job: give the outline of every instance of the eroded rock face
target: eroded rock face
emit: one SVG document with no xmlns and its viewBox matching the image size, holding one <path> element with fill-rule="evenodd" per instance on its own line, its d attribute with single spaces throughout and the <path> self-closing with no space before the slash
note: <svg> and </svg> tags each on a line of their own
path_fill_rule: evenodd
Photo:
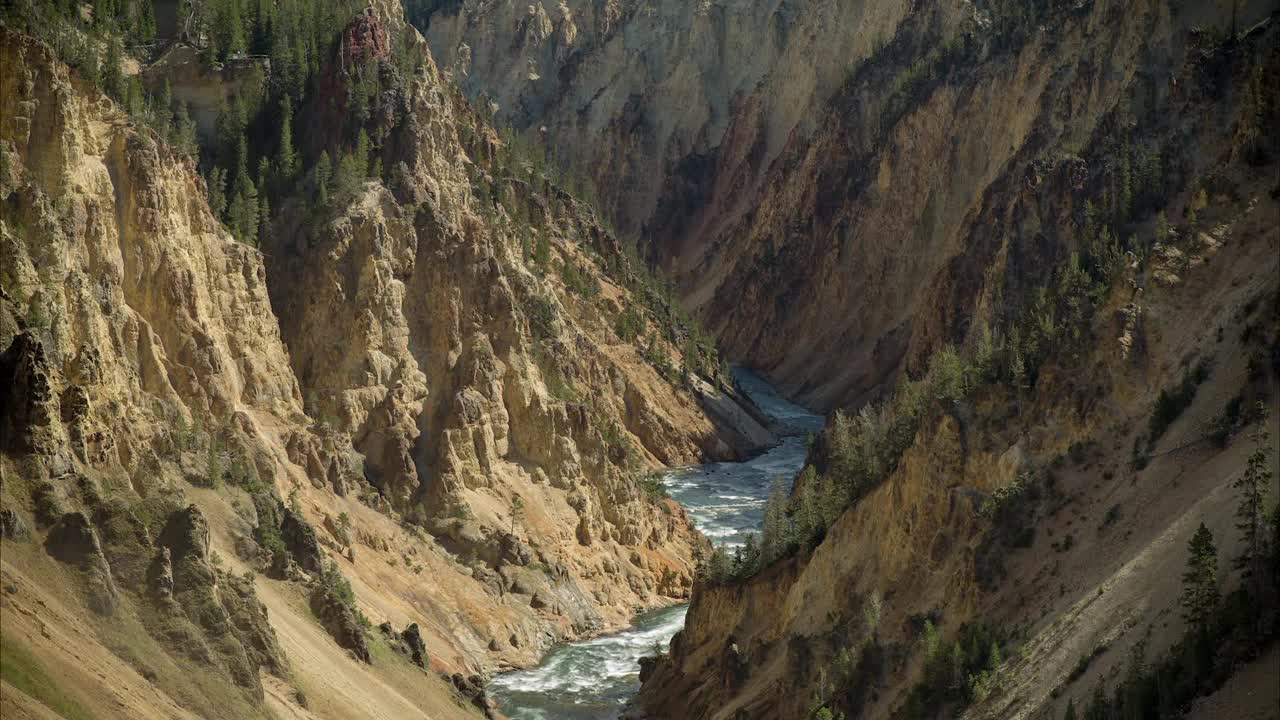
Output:
<svg viewBox="0 0 1280 720">
<path fill-rule="evenodd" d="M 11 509 L 0 510 L 0 537 L 7 539 L 19 539 L 24 538 L 29 534 L 29 530 L 26 523 L 18 513 Z"/>
<path fill-rule="evenodd" d="M 214 565 L 209 546 L 210 533 L 207 520 L 197 507 L 193 505 L 171 513 L 157 540 L 160 550 L 150 572 L 150 585 L 163 625 L 151 630 L 163 638 L 178 644 L 180 650 L 219 665 L 233 681 L 261 700 L 264 694 L 258 672 L 260 666 L 278 674 L 284 667 L 284 660 L 266 615 L 266 609 L 257 598 L 249 581 L 231 576 Z"/>
<path fill-rule="evenodd" d="M 358 497 L 385 515 L 367 547 L 346 560 L 358 568 L 411 545 L 450 581 L 443 589 L 396 569 L 395 582 L 432 611 L 418 619 L 421 638 L 442 638 L 440 657 L 471 674 L 510 662 L 530 662 L 550 643 L 626 622 L 636 609 L 688 593 L 694 537 L 686 517 L 647 498 L 636 479 L 643 468 L 731 454 L 693 394 L 660 377 L 631 344 L 616 341 L 609 321 L 629 293 L 603 275 L 604 260 L 621 258 L 621 247 L 586 208 L 553 187 L 513 180 L 510 208 L 477 193 L 473 179 L 498 152 L 498 140 L 428 60 L 398 100 L 411 108 L 403 127 L 387 127 L 392 191 L 372 183 L 350 204 L 289 221 L 268 268 L 263 252 L 235 242 L 206 206 L 207 190 L 191 162 L 131 123 L 114 103 L 78 80 L 39 43 L 0 29 L 0 79 L 6 111 L 0 130 L 8 171 L 0 181 L 0 270 L 0 379 L 15 392 L 0 408 L 4 471 L 21 470 L 16 499 L 33 512 L 37 531 L 58 525 L 56 551 L 76 547 L 78 521 L 62 522 L 68 512 L 80 513 L 99 542 L 104 588 L 108 570 L 162 646 L 206 665 L 260 699 L 259 667 L 279 668 L 263 631 L 270 623 L 211 548 L 233 548 L 258 572 L 270 566 L 262 543 L 281 541 L 305 581 L 327 562 L 316 507 L 338 496 Z M 343 41 L 358 58 L 377 62 L 398 29 L 387 5 L 362 17 Z M 455 514 L 474 530 L 459 535 L 463 566 L 416 527 L 397 535 L 404 517 L 440 532 Z M 535 269 L 524 255 L 519 232 L 533 222 L 551 245 L 549 266 Z M 185 490 L 236 485 L 267 492 L 223 515 L 221 494 L 184 495 Z M 593 298 L 569 290 L 560 275 L 570 261 L 603 287 Z M 572 534 L 585 517 L 593 540 L 585 552 Z M 287 512 L 277 503 L 296 489 L 301 501 Z M 256 524 L 281 534 L 250 539 Z M 641 566 L 624 561 L 634 549 L 647 556 Z M 494 636 L 505 640 L 491 655 L 484 645 Z"/>
<path fill-rule="evenodd" d="M 8 395 L 4 408 L 0 410 L 0 448 L 16 452 L 29 452 L 46 446 L 57 438 L 56 431 L 59 427 L 55 422 L 59 409 L 58 400 L 54 395 L 50 384 L 48 363 L 42 343 L 28 331 L 15 336 L 0 357 L 0 380 L 7 389 Z"/>
<path fill-rule="evenodd" d="M 1060 680 L 1106 636 L 1142 648 L 1144 627 L 1178 608 L 1173 594 L 1153 604 L 1150 588 L 1186 559 L 1181 546 L 1201 517 L 1220 511 L 1224 529 L 1235 501 L 1224 492 L 1214 511 L 1209 488 L 1225 489 L 1239 470 L 1224 452 L 1204 451 L 1185 470 L 1183 457 L 1155 470 L 1135 470 L 1135 456 L 1152 413 L 1147 387 L 1170 387 L 1180 382 L 1188 356 L 1233 365 L 1240 350 L 1202 328 L 1232 327 L 1230 303 L 1216 306 L 1197 299 L 1275 293 L 1277 230 L 1274 222 L 1251 220 L 1258 207 L 1275 208 L 1274 165 L 1254 166 L 1231 159 L 1233 143 L 1223 123 L 1205 122 L 1188 131 L 1181 117 L 1236 117 L 1244 111 L 1223 88 L 1243 81 L 1245 66 L 1269 77 L 1280 71 L 1273 28 L 1264 25 L 1250 40 L 1206 50 L 1181 46 L 1190 28 L 1167 25 L 1164 5 L 1092 3 L 1077 5 L 1049 40 L 1034 39 L 1008 68 L 1034 77 L 1057 49 L 1071 52 L 1037 90 L 1046 103 L 1033 108 L 1034 146 L 1070 124 L 1111 123 L 1090 100 L 1062 109 L 1059 82 L 1086 84 L 1103 97 L 1156 96 L 1136 137 L 1158 146 L 1163 161 L 1195 169 L 1162 177 L 1166 191 L 1147 219 L 1193 204 L 1203 182 L 1226 186 L 1205 235 L 1173 232 L 1140 263 L 1125 257 L 1078 341 L 1055 348 L 1031 387 L 995 380 L 958 403 L 935 403 L 893 472 L 836 520 L 816 549 L 775 563 L 744 584 L 696 588 L 684 628 L 666 656 L 649 665 L 639 701 L 650 717 L 761 718 L 801 716 L 816 691 L 836 711 L 889 717 L 907 707 L 919 673 L 920 626 L 926 618 L 954 638 L 965 622 L 1029 626 L 1031 638 L 1001 669 L 1000 688 L 965 710 L 965 718 L 1061 715 L 1069 698 L 1081 705 L 1084 688 L 1067 689 Z M 1084 216 L 1085 200 L 1102 185 L 1096 145 L 1075 156 L 1028 162 L 1028 147 L 1012 150 L 1013 178 L 996 180 L 961 234 L 975 242 L 939 269 L 931 295 L 940 314 L 984 285 L 983 273 L 1031 278 L 1056 239 L 1068 243 L 1072 209 Z M 1095 82 L 1091 66 L 1074 63 L 1132 42 L 1157 56 L 1174 46 L 1177 72 L 1153 88 L 1138 74 Z M 823 678 L 841 650 L 870 642 L 910 657 L 854 675 L 845 687 L 828 693 Z M 912 133 L 896 136 L 896 155 L 884 158 L 879 172 L 895 172 L 945 122 L 948 129 L 963 116 L 946 112 L 929 120 L 907 113 Z M 925 99 L 958 108 L 985 95 L 984 83 L 1024 82 L 995 69 L 960 95 L 942 86 Z M 1203 441 L 1204 423 L 1219 410 L 1217 397 L 1183 420 L 1182 435 L 1162 441 L 1166 450 Z M 845 272 L 861 272 L 856 253 L 878 251 L 873 232 L 850 219 Z M 1107 534 L 1123 503 L 1140 506 L 1147 529 L 1140 539 Z M 1196 474 L 1203 484 L 1174 500 L 1161 490 L 1169 473 Z M 893 184 L 867 188 L 859 206 L 869 209 L 897 202 Z M 910 332 L 935 336 L 950 322 L 931 312 Z M 1203 85 L 1218 57 L 1237 56 L 1236 75 L 1224 71 Z M 1126 661 L 1113 645 L 1105 669 L 1093 668 L 1101 677 L 1115 676 Z M 1128 224 L 1143 244 L 1156 237 L 1152 222 Z M 854 294 L 830 306 L 863 308 L 873 300 Z M 1014 510 L 987 500 L 1015 490 Z M 817 204 L 814 212 L 840 207 L 835 193 Z M 821 175 L 825 160 L 814 154 L 803 162 Z M 1094 505 L 1111 510 L 1078 524 Z M 895 354 L 914 345 L 905 329 Z M 1110 53 L 1113 62 L 1141 64 L 1136 58 Z M 1218 229 L 1219 218 L 1231 218 L 1237 230 Z M 866 614 L 871 607 L 880 624 L 869 630 Z M 807 256 L 812 269 L 830 249 Z M 980 322 L 986 304 L 964 319 Z M 932 184 L 924 169 L 907 175 Z M 824 461 L 820 442 L 809 460 Z M 1200 398 L 1216 392 L 1210 379 Z"/>
<path fill-rule="evenodd" d="M 366 663 L 371 662 L 368 645 L 363 630 L 352 608 L 344 602 L 332 588 L 322 583 L 317 583 L 310 596 L 310 606 L 312 611 L 340 647 L 350 651 L 354 656 Z"/>
<path fill-rule="evenodd" d="M 308 412 L 345 437 L 363 457 L 363 475 L 394 514 L 421 523 L 462 560 L 485 566 L 474 571 L 478 588 L 496 595 L 510 591 L 515 578 L 501 568 L 530 564 L 535 544 L 563 571 L 533 609 L 554 616 L 567 613 L 568 627 L 589 628 L 615 622 L 635 606 L 687 591 L 693 538 L 683 513 L 672 513 L 645 496 L 636 479 L 648 463 L 680 464 L 745 449 L 726 446 L 695 392 L 673 386 L 654 372 L 633 344 L 618 342 L 607 319 L 632 298 L 603 271 L 608 262 L 624 267 L 620 243 L 600 227 L 592 212 L 552 186 L 502 177 L 493 164 L 501 149 L 497 138 L 427 59 L 418 81 L 395 100 L 405 106 L 405 120 L 389 129 L 383 164 L 393 169 L 390 189 L 373 183 L 338 208 L 281 221 L 295 231 L 277 234 L 269 255 L 269 287 Z M 571 263 L 603 288 L 597 297 L 573 292 L 554 269 Z M 530 257 L 528 231 L 546 236 L 550 259 L 543 268 Z M 640 568 L 611 560 L 644 544 L 655 561 Z M 579 544 L 568 531 L 588 527 L 590 540 Z M 684 582 L 658 584 L 665 575 Z"/>
<path fill-rule="evenodd" d="M 666 258 L 682 254 L 683 240 L 701 236 L 716 215 L 746 212 L 745 200 L 759 185 L 790 137 L 810 135 L 828 97 L 839 87 L 851 65 L 872 54 L 877 44 L 890 37 L 913 6 L 900 0 L 854 3 L 812 0 L 783 4 L 753 0 L 713 3 L 566 0 L 528 4 L 470 3 L 445 4 L 421 21 L 436 58 L 470 96 L 493 101 L 501 117 L 576 172 L 593 179 L 597 193 L 625 236 L 651 238 L 663 245 L 656 252 Z M 944 11 L 959 16 L 963 4 L 947 2 Z"/>
<path fill-rule="evenodd" d="M 83 512 L 69 512 L 61 517 L 49 530 L 45 543 L 46 550 L 54 557 L 62 562 L 74 565 L 84 572 L 90 608 L 102 615 L 114 614 L 118 601 L 118 591 L 97 533 Z"/>
</svg>

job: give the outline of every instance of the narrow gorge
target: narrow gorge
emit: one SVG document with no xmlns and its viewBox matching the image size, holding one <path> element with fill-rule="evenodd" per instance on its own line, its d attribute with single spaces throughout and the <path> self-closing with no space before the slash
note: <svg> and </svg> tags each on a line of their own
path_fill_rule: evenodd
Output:
<svg viewBox="0 0 1280 720">
<path fill-rule="evenodd" d="M 1280 2 L 1269 0 L 564 0 L 557 5 L 486 0 L 9 0 L 0 7 L 0 716 L 8 718 L 437 719 L 592 720 L 1280 719 Z"/>
</svg>

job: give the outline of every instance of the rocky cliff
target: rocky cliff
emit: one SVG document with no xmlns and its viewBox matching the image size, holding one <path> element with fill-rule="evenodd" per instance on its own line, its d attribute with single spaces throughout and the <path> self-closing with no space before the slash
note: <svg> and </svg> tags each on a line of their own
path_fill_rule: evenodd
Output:
<svg viewBox="0 0 1280 720">
<path fill-rule="evenodd" d="M 658 312 L 662 297 L 636 297 L 643 283 L 591 212 L 547 182 L 498 176 L 499 139 L 437 72 L 421 40 L 390 5 L 356 19 L 344 39 L 397 34 L 418 56 L 386 162 L 397 170 L 393 190 L 376 180 L 320 210 L 285 207 L 263 251 L 235 242 L 210 211 L 196 167 L 29 37 L 0 28 L 0 340 L 5 398 L 1 411 L 6 655 L 30 677 L 51 677 L 65 698 L 42 696 L 39 681 L 4 693 L 4 714 L 95 707 L 97 717 L 352 717 L 466 717 L 484 672 L 533 662 L 552 643 L 621 625 L 636 611 L 687 596 L 697 538 L 679 507 L 655 494 L 644 474 L 651 468 L 741 452 L 769 437 L 746 420 L 724 433 L 734 390 L 687 370 L 700 346 Z M 619 339 L 613 317 L 631 307 L 639 338 Z M 352 48 L 340 43 L 330 81 L 340 89 Z M 541 230 L 536 242 L 521 235 L 527 217 Z M 391 629 L 379 635 L 361 624 L 386 620 Z"/>
<path fill-rule="evenodd" d="M 1082 47 L 1128 31 L 1163 49 L 1176 71 L 1153 88 L 1137 74 L 1117 77 L 1109 60 L 1087 65 L 1108 74 L 1085 82 L 1066 68 L 1014 55 L 987 79 L 997 84 L 1040 73 L 1071 86 L 1054 103 L 1027 103 L 1020 90 L 993 92 L 989 100 L 1012 103 L 998 125 L 973 129 L 982 142 L 1014 128 L 1019 108 L 1031 110 L 1029 137 L 1045 142 L 1096 98 L 1115 91 L 1118 105 L 1136 114 L 1129 141 L 1155 143 L 1164 166 L 1156 207 L 1125 227 L 1137 240 L 1078 338 L 1050 352 L 1031 381 L 980 381 L 971 395 L 938 392 L 884 480 L 857 498 L 812 548 L 774 562 L 746 581 L 698 584 L 684 631 L 648 673 L 636 716 L 708 718 L 808 717 L 824 706 L 852 717 L 931 717 L 963 709 L 966 717 L 1062 717 L 1070 702 L 1083 713 L 1093 688 L 1130 693 L 1127 677 L 1185 652 L 1178 599 L 1188 540 L 1201 521 L 1213 532 L 1222 558 L 1240 556 L 1237 483 L 1251 452 L 1272 447 L 1267 466 L 1275 468 L 1277 247 L 1274 154 L 1262 161 L 1248 148 L 1260 103 L 1257 89 L 1278 71 L 1273 27 L 1266 23 L 1236 42 L 1199 41 L 1182 25 L 1204 17 L 1094 3 L 1075 7 L 1066 25 L 1043 37 L 1055 47 Z M 906 158 L 985 165 L 1004 140 L 971 152 L 915 148 L 966 131 L 953 101 L 973 102 L 986 92 L 980 83 L 957 95 L 944 85 L 926 95 L 947 107 L 926 124 L 923 107 L 898 125 L 895 151 L 879 158 L 865 188 L 815 206 L 814 223 L 849 198 L 861 209 L 843 225 L 865 239 L 849 246 L 854 254 L 882 246 L 885 258 L 861 292 L 839 295 L 830 306 L 878 307 L 848 316 L 857 320 L 905 308 L 908 294 L 929 297 L 930 331 L 913 321 L 895 351 L 910 356 L 928 332 L 947 337 L 947 327 L 996 327 L 1022 282 L 1037 277 L 1033 262 L 1053 264 L 1054 241 L 1080 234 L 1084 226 L 1064 222 L 1107 186 L 1098 150 L 1109 145 L 1107 130 L 1085 132 L 1075 155 L 1021 165 L 1017 182 L 995 182 L 961 217 L 967 237 L 997 236 L 955 256 L 888 253 L 911 237 L 925 250 L 946 233 L 907 231 L 923 221 L 912 213 L 899 235 L 880 235 L 863 219 L 898 201 L 932 207 L 923 226 L 937 229 L 944 202 L 962 183 L 930 164 L 916 175 L 927 187 L 901 194 L 889 176 Z M 938 262 L 935 286 L 921 291 L 907 281 L 878 285 L 885 270 Z M 1265 683 L 1237 699 L 1232 713 L 1266 712 L 1275 691 Z M 1218 667 L 1254 667 L 1226 641 L 1211 662 Z M 1039 303 L 1045 325 L 1061 324 L 1063 309 Z M 839 345 L 846 356 L 875 357 L 874 347 Z M 1249 581 L 1223 569 L 1223 593 Z M 1243 419 L 1239 408 L 1257 402 L 1270 413 Z M 826 167 L 831 148 L 809 151 L 812 165 Z M 1250 441 L 1243 428 L 1268 430 L 1271 440 Z M 829 273 L 815 285 L 835 291 L 841 281 Z M 758 272 L 791 262 L 782 253 Z M 872 272 L 849 257 L 845 271 Z M 815 464 L 835 462 L 815 451 Z M 1253 602 L 1275 602 L 1263 591 Z"/>
<path fill-rule="evenodd" d="M 562 4 L 556 9 L 498 3 L 441 4 L 421 19 L 444 64 L 474 96 L 492 98 L 500 118 L 529 131 L 566 165 L 593 178 L 602 204 L 617 216 L 619 227 L 679 278 L 684 298 L 720 336 L 733 357 L 765 371 L 786 390 L 817 407 L 857 404 L 890 388 L 902 369 L 916 370 L 933 349 L 963 337 L 999 233 L 975 221 L 1049 153 L 1074 153 L 1139 85 L 1138 113 L 1175 91 L 1164 68 L 1193 26 L 1224 30 L 1232 20 L 1232 3 L 886 2 L 717 3 L 697 5 Z M 1234 22 L 1246 28 L 1274 11 L 1274 2 L 1238 3 Z"/>
</svg>

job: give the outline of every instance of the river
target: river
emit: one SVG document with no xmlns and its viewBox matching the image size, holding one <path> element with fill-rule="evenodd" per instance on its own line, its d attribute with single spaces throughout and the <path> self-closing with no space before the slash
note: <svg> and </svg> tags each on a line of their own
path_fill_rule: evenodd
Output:
<svg viewBox="0 0 1280 720">
<path fill-rule="evenodd" d="M 501 704 L 500 711 L 515 720 L 607 720 L 617 717 L 626 702 L 639 688 L 638 659 L 665 647 L 673 635 L 683 627 L 687 605 L 678 605 L 641 614 L 627 630 L 585 641 L 557 646 L 534 668 L 497 675 L 488 686 L 489 693 Z M 733 369 L 739 387 L 773 420 L 773 429 L 782 439 L 778 445 L 744 462 L 721 462 L 671 470 L 663 476 L 668 493 L 686 509 L 696 526 L 715 543 L 733 547 L 740 545 L 748 533 L 760 531 L 763 509 L 773 479 L 780 476 L 788 480 L 803 467 L 808 434 L 821 430 L 823 418 L 779 396 L 767 382 L 747 369 Z"/>
</svg>

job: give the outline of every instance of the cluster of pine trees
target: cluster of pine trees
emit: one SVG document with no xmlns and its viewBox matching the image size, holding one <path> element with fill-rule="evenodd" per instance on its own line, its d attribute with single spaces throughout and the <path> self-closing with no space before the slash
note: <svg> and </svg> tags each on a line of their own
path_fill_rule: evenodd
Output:
<svg viewBox="0 0 1280 720">
<path fill-rule="evenodd" d="M 1270 441 L 1263 422 L 1255 437 L 1255 448 L 1243 473 L 1234 483 L 1239 499 L 1235 515 L 1242 551 L 1232 559 L 1232 568 L 1240 573 L 1241 583 L 1234 591 L 1224 594 L 1224 579 L 1214 535 L 1202 522 L 1188 541 L 1188 556 L 1180 601 L 1187 630 L 1162 659 L 1148 665 L 1142 642 L 1135 647 L 1124 675 L 1110 692 L 1105 679 L 1099 682 L 1079 709 L 1072 699 L 1065 711 L 1064 720 L 1141 720 L 1180 717 L 1194 699 L 1220 687 L 1239 664 L 1250 660 L 1276 639 L 1280 590 L 1280 504 L 1269 507 L 1267 495 L 1273 478 L 1270 468 Z"/>
</svg>

